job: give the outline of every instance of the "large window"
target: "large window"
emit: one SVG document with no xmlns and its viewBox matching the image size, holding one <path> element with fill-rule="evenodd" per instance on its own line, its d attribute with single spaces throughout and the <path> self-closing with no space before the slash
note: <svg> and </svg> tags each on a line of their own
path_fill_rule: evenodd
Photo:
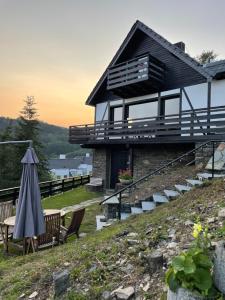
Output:
<svg viewBox="0 0 225 300">
<path fill-rule="evenodd" d="M 128 112 L 128 120 L 130 120 L 142 118 L 147 118 L 156 117 L 158 113 L 158 101 L 153 101 L 155 102 L 150 102 L 137 104 L 133 105 L 129 105 Z"/>
</svg>

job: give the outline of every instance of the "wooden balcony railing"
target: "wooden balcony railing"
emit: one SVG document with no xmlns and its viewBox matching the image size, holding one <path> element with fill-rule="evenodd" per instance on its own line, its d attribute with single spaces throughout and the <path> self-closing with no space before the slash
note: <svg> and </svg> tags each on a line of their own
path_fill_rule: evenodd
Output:
<svg viewBox="0 0 225 300">
<path fill-rule="evenodd" d="M 121 88 L 136 84 L 136 88 L 138 83 L 144 82 L 151 80 L 151 84 L 162 85 L 164 82 L 164 65 L 152 56 L 148 54 L 143 56 L 118 64 L 108 69 L 107 86 L 107 90 L 116 90 L 116 89 L 121 91 Z"/>
<path fill-rule="evenodd" d="M 69 129 L 69 139 L 70 143 L 79 144 L 94 144 L 133 143 L 153 143 L 162 142 L 185 141 L 206 140 L 213 137 L 213 139 L 217 138 L 221 140 L 221 136 L 225 137 L 225 106 L 221 106 L 217 107 L 213 107 L 208 110 L 207 108 L 201 109 L 183 111 L 181 115 L 178 114 L 162 116 L 111 122 L 104 121 L 86 125 L 72 126 Z"/>
</svg>

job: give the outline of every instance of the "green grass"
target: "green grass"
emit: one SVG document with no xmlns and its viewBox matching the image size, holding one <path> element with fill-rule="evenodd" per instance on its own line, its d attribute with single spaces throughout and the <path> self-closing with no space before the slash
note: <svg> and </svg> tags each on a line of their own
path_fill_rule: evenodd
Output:
<svg viewBox="0 0 225 300">
<path fill-rule="evenodd" d="M 101 196 L 101 194 L 92 192 L 87 192 L 84 187 L 79 187 L 75 189 L 74 190 L 65 192 L 65 193 L 46 198 L 42 200 L 42 205 L 44 209 L 60 209 L 67 206 L 75 205 L 88 200 Z"/>
<path fill-rule="evenodd" d="M 22 257 L 10 257 L 4 260 L 0 261 L 0 298 L 7 300 L 13 300 L 23 293 L 27 296 L 34 291 L 38 291 L 41 299 L 51 299 L 52 277 L 53 272 L 60 269 L 64 270 L 66 261 L 70 263 L 69 268 L 71 275 L 71 281 L 72 291 L 64 298 L 73 300 L 84 299 L 100 299 L 101 290 L 112 290 L 121 285 L 127 286 L 133 285 L 144 275 L 144 267 L 141 263 L 138 253 L 141 251 L 152 251 L 157 243 L 165 239 L 169 228 L 175 228 L 178 235 L 188 242 L 191 235 L 192 228 L 184 225 L 186 220 L 195 220 L 198 216 L 202 222 L 207 222 L 208 217 L 216 216 L 219 208 L 223 205 L 224 199 L 224 182 L 220 180 L 210 183 L 209 186 L 197 188 L 185 194 L 178 199 L 157 207 L 153 212 L 140 215 L 132 216 L 126 221 L 117 222 L 114 226 L 109 227 L 97 232 L 92 232 L 93 228 L 94 216 L 99 209 L 99 205 L 94 205 L 88 208 L 86 212 L 86 219 L 83 224 L 83 230 L 85 229 L 90 232 L 87 237 L 73 241 L 64 245 Z M 138 237 L 142 242 L 136 251 L 128 246 L 125 238 L 117 239 L 116 235 L 124 230 L 133 231 L 138 233 Z M 163 275 L 155 279 L 148 293 L 154 299 L 161 299 L 162 289 L 159 283 L 165 279 Z M 135 267 L 132 276 L 126 276 L 117 265 L 119 258 L 124 258 Z M 89 288 L 89 292 L 83 297 L 83 290 Z M 172 216 L 180 220 L 174 223 L 174 219 L 167 219 Z M 152 228 L 151 234 L 146 235 L 146 230 Z M 95 264 L 98 267 L 90 271 Z M 145 247 L 145 241 L 150 245 Z"/>
</svg>

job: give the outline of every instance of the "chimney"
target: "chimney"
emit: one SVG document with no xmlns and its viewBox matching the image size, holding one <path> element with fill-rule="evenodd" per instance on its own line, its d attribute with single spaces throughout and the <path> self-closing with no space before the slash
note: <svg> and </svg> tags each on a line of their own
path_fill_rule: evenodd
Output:
<svg viewBox="0 0 225 300">
<path fill-rule="evenodd" d="M 183 51 L 185 52 L 185 43 L 181 41 L 182 42 L 178 42 L 174 44 L 175 46 L 179 48 Z"/>
</svg>

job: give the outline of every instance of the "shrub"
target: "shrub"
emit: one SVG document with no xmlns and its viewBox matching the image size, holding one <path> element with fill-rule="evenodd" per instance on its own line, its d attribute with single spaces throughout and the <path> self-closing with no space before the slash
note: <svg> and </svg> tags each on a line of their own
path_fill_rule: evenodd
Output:
<svg viewBox="0 0 225 300">
<path fill-rule="evenodd" d="M 191 248 L 186 252 L 184 252 L 177 256 L 173 259 L 171 265 L 166 273 L 166 282 L 170 289 L 175 292 L 181 287 L 189 290 L 199 295 L 206 297 L 214 297 L 219 299 L 220 295 L 213 285 L 212 262 L 210 254 L 209 249 L 211 245 L 210 238 L 207 228 L 203 228 L 200 223 L 194 225 L 193 235 L 195 240 Z"/>
</svg>

